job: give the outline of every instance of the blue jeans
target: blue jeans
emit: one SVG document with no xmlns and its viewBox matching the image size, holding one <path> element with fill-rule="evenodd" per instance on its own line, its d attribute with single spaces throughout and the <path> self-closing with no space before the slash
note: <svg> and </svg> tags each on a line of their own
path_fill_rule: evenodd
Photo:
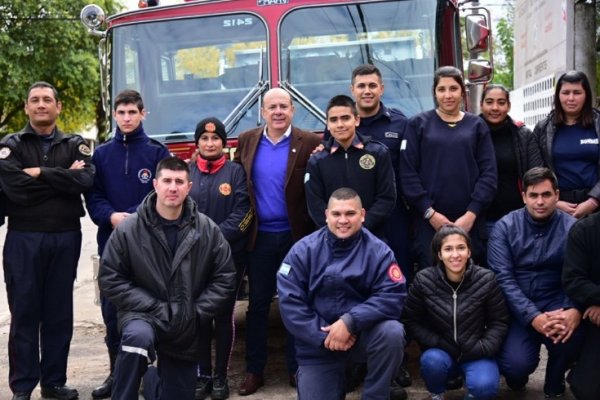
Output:
<svg viewBox="0 0 600 400">
<path fill-rule="evenodd" d="M 346 365 L 355 361 L 363 361 L 366 357 L 367 365 L 367 375 L 365 379 L 361 398 L 371 400 L 388 400 L 390 396 L 390 384 L 401 363 L 405 344 L 404 329 L 401 323 L 397 321 L 387 320 L 379 323 L 361 332 L 353 348 L 348 351 L 347 358 L 343 359 L 335 357 L 335 361 L 326 359 L 310 360 L 311 364 L 301 364 L 298 369 L 298 400 L 321 400 L 325 399 L 338 400 L 345 398 L 345 373 Z"/>
<path fill-rule="evenodd" d="M 262 375 L 267 361 L 268 317 L 273 296 L 276 290 L 276 274 L 285 256 L 293 244 L 292 236 L 290 231 L 272 233 L 268 232 L 259 232 L 256 241 L 254 249 L 248 253 L 247 262 L 247 271 L 249 287 L 249 302 L 246 320 L 246 366 L 247 372 L 255 374 Z M 286 362 L 288 373 L 295 374 L 297 369 L 294 346 L 293 336 L 288 333 L 286 347 Z"/>
<path fill-rule="evenodd" d="M 425 351 L 421 356 L 421 375 L 429 392 L 436 394 L 440 394 L 446 392 L 446 384 L 449 379 L 453 379 L 461 375 L 465 377 L 465 385 L 470 395 L 477 399 L 487 399 L 495 397 L 499 391 L 500 376 L 498 366 L 495 360 L 487 358 L 466 362 L 458 363 L 446 352 L 437 348 L 432 348 Z"/>
</svg>

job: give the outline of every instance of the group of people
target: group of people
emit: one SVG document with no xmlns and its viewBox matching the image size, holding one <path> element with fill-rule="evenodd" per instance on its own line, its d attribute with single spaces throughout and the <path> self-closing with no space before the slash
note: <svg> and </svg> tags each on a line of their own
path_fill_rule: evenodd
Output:
<svg viewBox="0 0 600 400">
<path fill-rule="evenodd" d="M 269 313 L 274 293 L 278 292 L 281 317 L 288 332 L 285 357 L 290 386 L 296 387 L 300 399 L 341 399 L 352 387 L 357 365 L 366 365 L 362 396 L 366 399 L 404 399 L 411 376 L 405 370 L 407 342 L 414 339 L 421 346 L 421 375 L 433 400 L 443 399 L 453 379 L 463 379 L 468 398 L 487 399 L 496 396 L 502 374 L 511 390 L 522 390 L 537 366 L 542 342 L 549 352 L 544 389 L 547 398 L 564 395 L 567 369 L 572 392 L 581 400 L 593 399 L 600 388 L 594 372 L 600 364 L 595 338 L 600 337 L 600 274 L 597 270 L 600 229 L 597 213 L 600 197 L 600 114 L 594 109 L 588 77 L 577 71 L 567 72 L 558 79 L 553 112 L 532 131 L 511 119 L 509 93 L 503 86 L 489 85 L 483 92 L 480 117 L 461 110 L 466 87 L 459 69 L 443 66 L 434 73 L 433 92 L 436 108 L 409 118 L 383 104 L 384 84 L 379 70 L 374 65 L 361 65 L 352 72 L 349 96 L 335 95 L 327 105 L 325 139 L 293 126 L 294 105 L 289 93 L 277 87 L 263 95 L 261 113 L 265 125 L 240 134 L 233 162 L 225 151 L 228 136 L 223 122 L 211 117 L 198 122 L 194 137 L 198 149 L 191 160 L 179 160 L 143 131 L 144 107 L 140 93 L 127 89 L 115 97 L 113 115 L 117 125 L 113 138 L 92 152 L 81 137 L 64 135 L 55 125 L 62 106 L 55 88 L 44 81 L 31 85 L 24 105 L 29 121 L 25 129 L 0 141 L 0 188 L 8 222 L 3 261 L 11 319 L 9 342 L 9 383 L 15 400 L 28 400 L 39 382 L 43 398 L 78 399 L 78 391 L 66 385 L 66 367 L 73 326 L 72 292 L 81 243 L 82 194 L 90 216 L 98 227 L 99 275 L 110 371 L 105 381 L 91 393 L 93 398 L 137 399 L 142 378 L 145 399 L 227 399 L 230 391 L 227 376 L 234 337 L 233 310 L 244 274 L 248 275 L 248 310 L 246 316 L 246 374 L 237 392 L 243 396 L 253 394 L 265 384 Z"/>
</svg>

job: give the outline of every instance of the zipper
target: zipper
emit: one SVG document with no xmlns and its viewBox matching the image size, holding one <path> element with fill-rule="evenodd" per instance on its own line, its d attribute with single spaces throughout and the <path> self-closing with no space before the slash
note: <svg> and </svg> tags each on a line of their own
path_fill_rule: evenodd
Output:
<svg viewBox="0 0 600 400">
<path fill-rule="evenodd" d="M 444 278 L 444 283 L 452 290 L 453 294 L 452 293 L 453 303 L 453 336 L 456 343 L 458 344 L 457 331 L 457 300 L 458 296 L 457 293 L 461 286 L 464 280 L 464 273 L 463 276 L 459 284 L 455 290 Z"/>
</svg>

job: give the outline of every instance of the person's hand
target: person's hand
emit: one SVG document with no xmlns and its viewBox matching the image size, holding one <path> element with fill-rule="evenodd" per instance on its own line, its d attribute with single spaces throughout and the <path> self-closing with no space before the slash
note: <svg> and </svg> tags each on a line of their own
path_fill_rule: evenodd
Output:
<svg viewBox="0 0 600 400">
<path fill-rule="evenodd" d="M 326 327 L 322 327 L 321 330 L 328 333 L 327 337 L 325 338 L 324 345 L 325 348 L 332 351 L 346 351 L 350 349 L 354 344 L 356 340 L 356 337 L 350 333 L 342 319 L 338 319 L 335 323 Z"/>
<path fill-rule="evenodd" d="M 116 212 L 111 214 L 110 219 L 111 224 L 114 230 L 114 228 L 118 225 L 126 218 L 130 215 L 129 213 L 125 212 Z"/>
<path fill-rule="evenodd" d="M 29 168 L 24 168 L 23 171 L 24 172 L 34 178 L 38 178 L 41 172 L 41 168 L 39 167 L 31 167 Z"/>
<path fill-rule="evenodd" d="M 570 215 L 574 215 L 577 205 L 577 204 L 559 200 L 556 205 L 558 209 L 562 210 Z"/>
<path fill-rule="evenodd" d="M 544 336 L 548 336 L 550 330 L 549 328 L 548 321 L 549 323 L 548 315 L 545 313 L 541 313 L 534 318 L 531 323 L 532 327 L 538 332 L 544 335 Z"/>
<path fill-rule="evenodd" d="M 452 221 L 451 221 L 444 215 L 436 211 L 434 213 L 429 220 L 429 222 L 436 232 L 437 231 L 441 228 L 441 227 L 445 225 L 452 224 Z"/>
<path fill-rule="evenodd" d="M 457 226 L 468 232 L 471 230 L 476 219 L 476 214 L 470 211 L 467 211 L 467 212 L 457 219 L 453 224 Z"/>
<path fill-rule="evenodd" d="M 81 160 L 75 160 L 69 168 L 70 169 L 83 169 L 85 166 L 85 161 Z"/>
<path fill-rule="evenodd" d="M 569 340 L 575 330 L 579 326 L 581 319 L 581 314 L 576 308 L 572 308 L 565 310 L 561 309 L 548 312 L 545 313 L 548 319 L 544 327 L 547 332 L 546 336 L 552 339 L 555 344 L 560 342 L 564 343 Z"/>
<path fill-rule="evenodd" d="M 589 321 L 597 326 L 600 326 L 600 306 L 589 306 L 585 311 L 583 315 L 584 320 L 586 317 Z"/>
<path fill-rule="evenodd" d="M 315 148 L 311 153 L 311 155 L 318 153 L 324 150 L 325 148 L 325 147 L 322 143 L 315 147 Z"/>
<path fill-rule="evenodd" d="M 580 218 L 584 216 L 592 213 L 598 208 L 598 204 L 596 200 L 590 198 L 585 201 L 577 205 L 572 215 L 576 218 Z"/>
</svg>

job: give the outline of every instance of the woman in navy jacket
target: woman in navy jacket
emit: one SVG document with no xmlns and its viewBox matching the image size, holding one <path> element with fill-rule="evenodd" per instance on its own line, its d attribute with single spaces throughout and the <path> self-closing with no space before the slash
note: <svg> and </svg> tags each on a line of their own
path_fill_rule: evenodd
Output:
<svg viewBox="0 0 600 400">
<path fill-rule="evenodd" d="M 196 201 L 199 211 L 212 219 L 219 227 L 230 245 L 237 272 L 236 288 L 238 289 L 244 272 L 245 263 L 244 258 L 248 230 L 254 214 L 250 204 L 244 169 L 241 166 L 229 160 L 223 150 L 226 144 L 226 132 L 223 123 L 215 118 L 206 118 L 198 123 L 195 133 L 195 140 L 198 146 L 197 156 L 192 159 L 190 167 L 190 177 L 193 184 L 189 196 Z M 233 314 L 235 302 L 235 296 L 227 312 L 214 318 L 214 332 L 212 320 L 203 327 L 202 353 L 198 367 L 198 380 L 196 390 L 196 399 L 203 399 L 210 395 L 212 399 L 227 399 L 229 395 L 227 375 L 234 336 Z M 211 344 L 213 336 L 215 340 L 215 363 L 213 372 L 211 360 Z"/>
</svg>

